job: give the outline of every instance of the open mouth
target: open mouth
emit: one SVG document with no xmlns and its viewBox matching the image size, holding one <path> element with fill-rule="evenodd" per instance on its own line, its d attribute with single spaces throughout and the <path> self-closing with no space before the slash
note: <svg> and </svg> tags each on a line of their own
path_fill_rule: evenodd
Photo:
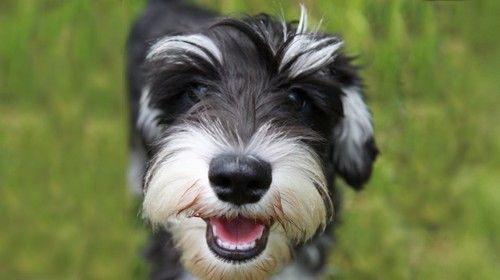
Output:
<svg viewBox="0 0 500 280">
<path fill-rule="evenodd" d="M 269 226 L 260 221 L 239 216 L 231 220 L 220 217 L 207 219 L 207 228 L 206 237 L 208 245 L 211 251 L 222 259 L 232 262 L 240 262 L 249 260 L 256 257 L 263 252 L 266 246 L 269 233 Z"/>
</svg>

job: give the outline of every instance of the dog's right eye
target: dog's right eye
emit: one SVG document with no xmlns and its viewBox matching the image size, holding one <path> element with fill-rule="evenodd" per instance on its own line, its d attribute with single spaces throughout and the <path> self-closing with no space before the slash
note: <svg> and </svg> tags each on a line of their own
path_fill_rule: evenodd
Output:
<svg viewBox="0 0 500 280">
<path fill-rule="evenodd" d="M 194 85 L 189 87 L 185 92 L 187 96 L 192 102 L 196 103 L 200 101 L 203 97 L 207 95 L 208 89 L 206 86 L 200 84 L 196 84 Z"/>
<path fill-rule="evenodd" d="M 298 111 L 302 111 L 308 108 L 309 104 L 308 100 L 303 90 L 299 89 L 292 89 L 289 93 L 287 97 L 287 100 L 294 110 Z"/>
</svg>

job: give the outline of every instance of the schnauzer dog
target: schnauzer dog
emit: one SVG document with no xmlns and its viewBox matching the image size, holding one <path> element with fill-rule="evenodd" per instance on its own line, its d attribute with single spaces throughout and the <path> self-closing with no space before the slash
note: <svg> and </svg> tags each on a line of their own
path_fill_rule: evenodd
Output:
<svg viewBox="0 0 500 280">
<path fill-rule="evenodd" d="M 342 53 L 342 38 L 308 29 L 306 9 L 302 7 L 300 21 L 289 22 L 264 14 L 237 19 L 220 17 L 209 11 L 178 0 L 150 0 L 145 11 L 134 24 L 128 43 L 128 72 L 131 118 L 131 159 L 129 175 L 132 186 L 143 195 L 142 213 L 155 229 L 146 255 L 152 263 L 152 279 L 178 279 L 194 277 L 204 279 L 263 279 L 273 277 L 285 279 L 315 279 L 322 270 L 333 243 L 333 228 L 337 220 L 340 207 L 340 194 L 334 187 L 334 177 L 339 176 L 357 190 L 370 178 L 373 163 L 378 152 L 374 140 L 371 114 L 364 101 L 361 79 L 350 58 Z"/>
</svg>

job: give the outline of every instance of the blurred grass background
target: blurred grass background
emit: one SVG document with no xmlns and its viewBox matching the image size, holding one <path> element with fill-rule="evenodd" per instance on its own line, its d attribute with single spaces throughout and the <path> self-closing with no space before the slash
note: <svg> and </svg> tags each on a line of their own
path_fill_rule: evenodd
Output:
<svg viewBox="0 0 500 280">
<path fill-rule="evenodd" d="M 355 193 L 347 188 L 342 226 L 338 232 L 339 242 L 326 277 L 341 279 L 500 279 L 500 78 L 499 1 L 412 1 L 310 0 L 305 2 L 314 21 L 324 17 L 323 30 L 343 32 L 349 54 L 359 54 L 367 87 L 366 91 L 374 114 L 378 143 L 382 151 L 371 182 L 363 192 Z M 148 234 L 138 219 L 134 199 L 127 193 L 125 180 L 127 115 L 124 82 L 124 42 L 131 22 L 145 4 L 138 0 L 38 0 L 1 0 L 0 5 L 0 279 L 143 279 L 147 268 L 138 256 Z M 282 7 L 288 19 L 298 18 L 299 1 L 236 0 L 198 1 L 224 13 L 256 13 L 264 11 L 279 14 Z"/>
</svg>

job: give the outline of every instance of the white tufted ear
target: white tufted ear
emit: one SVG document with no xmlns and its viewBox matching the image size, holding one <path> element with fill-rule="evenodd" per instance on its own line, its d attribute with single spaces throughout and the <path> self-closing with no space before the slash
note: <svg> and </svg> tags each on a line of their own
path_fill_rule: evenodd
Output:
<svg viewBox="0 0 500 280">
<path fill-rule="evenodd" d="M 372 116 L 363 99 L 361 88 L 356 85 L 351 87 L 346 87 L 342 89 L 343 93 L 341 99 L 343 107 L 344 117 L 334 129 L 333 134 L 334 147 L 333 148 L 333 158 L 335 167 L 338 174 L 344 178 L 347 183 L 358 190 L 370 177 L 373 163 L 378 153 L 378 150 L 375 144 L 372 121 Z"/>
</svg>

